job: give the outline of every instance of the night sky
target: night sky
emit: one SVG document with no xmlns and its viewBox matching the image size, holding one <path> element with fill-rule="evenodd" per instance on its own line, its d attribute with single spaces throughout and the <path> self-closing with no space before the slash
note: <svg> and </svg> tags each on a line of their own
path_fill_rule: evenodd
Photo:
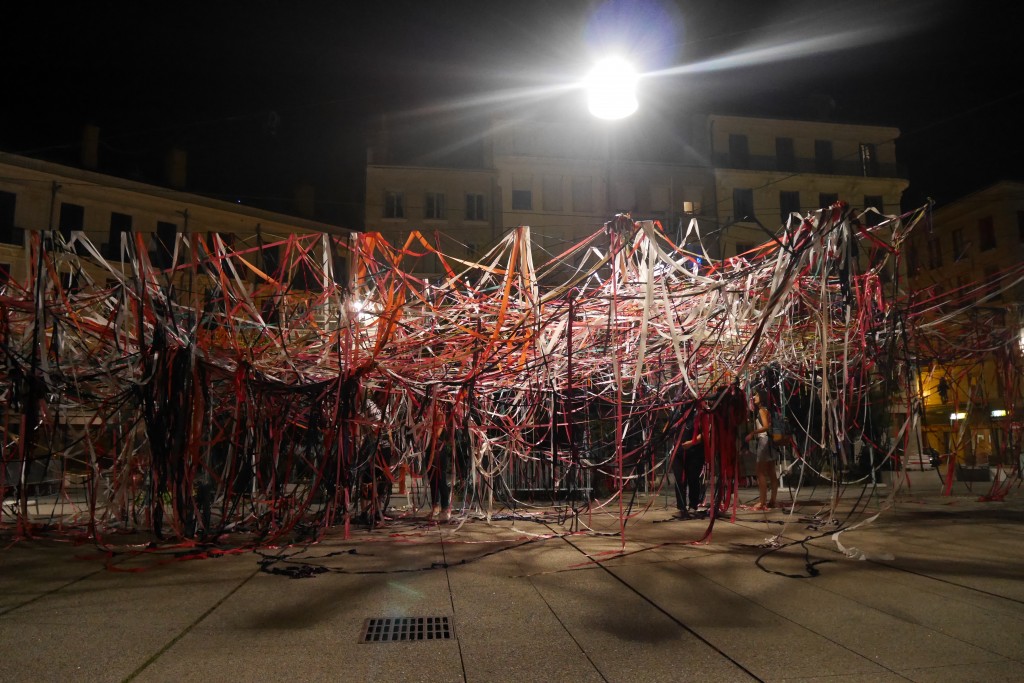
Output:
<svg viewBox="0 0 1024 683">
<path fill-rule="evenodd" d="M 0 118 L 0 150 L 75 164 L 84 123 L 101 127 L 101 171 L 158 182 L 164 151 L 175 144 L 189 151 L 189 190 L 270 208 L 282 206 L 298 183 L 315 185 L 320 216 L 347 224 L 357 217 L 366 138 L 385 113 L 392 122 L 413 127 L 430 118 L 468 125 L 492 114 L 584 107 L 579 94 L 550 94 L 557 86 L 579 80 L 596 56 L 624 49 L 645 74 L 640 104 L 649 115 L 671 120 L 685 110 L 803 118 L 826 115 L 837 121 L 895 125 L 903 131 L 897 151 L 912 180 L 904 207 L 918 206 L 929 196 L 941 204 L 1000 179 L 1024 179 L 1023 80 L 1018 34 L 1023 12 L 1012 3 L 833 1 L 772 2 L 635 0 L 631 2 L 533 1 L 499 3 L 383 0 L 355 5 L 345 2 L 68 3 L 64 6 L 5 7 L 0 47 L 5 73 Z"/>
</svg>

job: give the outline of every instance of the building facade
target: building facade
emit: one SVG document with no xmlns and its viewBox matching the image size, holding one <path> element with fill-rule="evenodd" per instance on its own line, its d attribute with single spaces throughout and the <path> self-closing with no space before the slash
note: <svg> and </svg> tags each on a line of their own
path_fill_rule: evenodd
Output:
<svg viewBox="0 0 1024 683">
<path fill-rule="evenodd" d="M 1022 401 L 1021 372 L 1023 368 L 1024 332 L 1021 313 L 1024 296 L 1021 265 L 1024 261 L 1024 182 L 1001 182 L 933 210 L 931 227 L 913 234 L 907 260 L 911 288 L 923 308 L 933 301 L 929 317 L 937 320 L 938 334 L 949 344 L 935 345 L 933 354 L 922 358 L 918 369 L 924 408 L 923 443 L 940 454 L 954 454 L 963 465 L 1010 465 L 1021 450 Z"/>
<path fill-rule="evenodd" d="M 707 118 L 705 131 L 713 181 L 714 208 L 712 216 L 719 227 L 719 255 L 731 257 L 767 240 L 765 228 L 773 233 L 794 214 L 802 215 L 842 200 L 859 212 L 872 207 L 884 215 L 900 214 L 901 198 L 909 183 L 902 178 L 896 162 L 895 143 L 900 133 L 896 128 L 848 124 L 712 115 Z"/>
<path fill-rule="evenodd" d="M 531 120 L 495 121 L 485 135 L 477 168 L 443 168 L 398 162 L 385 154 L 373 152 L 366 174 L 365 227 L 400 243 L 412 229 L 437 236 L 438 244 L 451 243 L 460 255 L 465 244 L 480 252 L 514 226 L 530 225 L 538 263 L 555 257 L 568 246 L 593 233 L 618 213 L 659 221 L 666 232 L 681 244 L 694 221 L 701 234 L 698 244 L 692 232 L 686 247 L 716 258 L 732 256 L 769 238 L 765 231 L 776 232 L 790 213 L 804 213 L 843 200 L 856 209 L 872 207 L 885 214 L 897 214 L 907 182 L 897 171 L 894 142 L 900 131 L 889 127 L 713 115 L 688 118 L 678 129 L 642 149 L 632 143 L 636 139 L 601 122 L 556 123 Z"/>
<path fill-rule="evenodd" d="M 115 262 L 121 260 L 123 238 L 142 233 L 152 262 L 157 267 L 168 267 L 180 235 L 218 236 L 225 246 L 237 250 L 272 243 L 293 234 L 325 233 L 348 234 L 347 230 L 330 225 L 98 173 L 0 152 L 0 278 L 22 282 L 28 272 L 27 235 L 33 231 L 59 231 L 68 241 L 76 231 L 84 233 L 105 258 Z M 253 256 L 256 266 L 265 266 L 266 249 Z"/>
</svg>

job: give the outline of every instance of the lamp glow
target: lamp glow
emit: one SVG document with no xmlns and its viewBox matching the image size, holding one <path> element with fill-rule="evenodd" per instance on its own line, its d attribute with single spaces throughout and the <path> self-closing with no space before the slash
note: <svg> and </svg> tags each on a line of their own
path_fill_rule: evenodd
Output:
<svg viewBox="0 0 1024 683">
<path fill-rule="evenodd" d="M 966 418 L 966 412 L 955 412 L 950 414 L 950 420 L 952 421 L 961 420 Z"/>
<path fill-rule="evenodd" d="M 991 411 L 991 417 L 995 418 L 1004 417 L 1007 415 L 1007 411 L 1004 409 L 995 409 Z"/>
<path fill-rule="evenodd" d="M 624 118 L 634 113 L 639 108 L 636 93 L 637 74 L 629 63 L 617 56 L 601 60 L 590 72 L 584 82 L 587 93 L 589 111 L 596 117 L 611 120 Z"/>
</svg>

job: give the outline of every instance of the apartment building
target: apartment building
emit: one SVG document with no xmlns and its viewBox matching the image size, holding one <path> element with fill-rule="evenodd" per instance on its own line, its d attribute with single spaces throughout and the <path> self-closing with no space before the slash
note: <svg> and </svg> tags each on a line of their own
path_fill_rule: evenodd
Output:
<svg viewBox="0 0 1024 683">
<path fill-rule="evenodd" d="M 1024 183 L 1003 181 L 935 209 L 929 228 L 919 230 L 913 237 L 907 256 L 911 288 L 919 300 L 944 299 L 949 302 L 934 311 L 933 317 L 951 316 L 941 324 L 949 331 L 950 348 L 939 347 L 935 358 L 922 358 L 920 371 L 924 413 L 924 442 L 939 453 L 955 453 L 960 464 L 1007 464 L 1006 446 L 1020 447 L 1024 397 L 1020 384 L 1021 354 L 1024 350 L 1021 307 L 1024 302 L 1024 285 L 1020 281 L 1020 265 L 1024 260 Z"/>
<path fill-rule="evenodd" d="M 843 201 L 859 211 L 872 207 L 885 215 L 899 214 L 902 195 L 908 185 L 898 169 L 894 144 L 900 133 L 897 128 L 839 123 L 712 115 L 708 117 L 705 130 L 714 185 L 714 216 L 720 228 L 720 255 L 730 257 L 766 240 L 765 229 L 774 232 L 794 214 L 802 214 Z"/>
<path fill-rule="evenodd" d="M 323 233 L 348 234 L 347 230 L 335 226 L 112 176 L 0 152 L 0 278 L 22 282 L 28 270 L 26 245 L 28 232 L 56 230 L 69 240 L 73 232 L 82 231 L 108 260 L 121 261 L 123 237 L 143 233 L 154 266 L 168 267 L 179 235 L 202 235 L 208 239 L 216 234 L 227 247 L 237 249 L 272 243 L 293 234 Z M 253 255 L 254 263 L 264 267 L 276 256 L 271 248 Z M 101 269 L 95 269 L 98 277 L 102 277 Z"/>
<path fill-rule="evenodd" d="M 804 213 L 842 200 L 859 210 L 870 206 L 885 214 L 899 213 L 901 196 L 908 184 L 897 169 L 894 143 L 900 132 L 896 128 L 850 124 L 713 115 L 689 117 L 646 148 L 634 147 L 632 138 L 602 122 L 517 120 L 495 121 L 483 136 L 483 148 L 474 168 L 440 168 L 399 162 L 377 152 L 367 167 L 365 226 L 399 242 L 411 229 L 434 234 L 440 245 L 448 242 L 480 251 L 516 225 L 530 225 L 538 263 L 557 256 L 565 247 L 593 233 L 617 213 L 628 212 L 635 219 L 657 219 L 668 234 L 681 241 L 692 221 L 698 226 L 702 242 L 687 245 L 712 257 L 732 256 L 768 239 L 765 229 L 774 233 L 791 213 Z"/>
</svg>

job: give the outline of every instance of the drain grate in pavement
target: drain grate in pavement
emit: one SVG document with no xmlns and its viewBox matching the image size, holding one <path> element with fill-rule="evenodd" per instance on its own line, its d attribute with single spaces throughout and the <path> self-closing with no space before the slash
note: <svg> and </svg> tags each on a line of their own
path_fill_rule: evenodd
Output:
<svg viewBox="0 0 1024 683">
<path fill-rule="evenodd" d="M 433 617 L 406 617 L 372 618 L 366 620 L 363 635 L 360 642 L 367 643 L 452 639 L 451 625 L 447 616 L 435 616 Z"/>
</svg>

